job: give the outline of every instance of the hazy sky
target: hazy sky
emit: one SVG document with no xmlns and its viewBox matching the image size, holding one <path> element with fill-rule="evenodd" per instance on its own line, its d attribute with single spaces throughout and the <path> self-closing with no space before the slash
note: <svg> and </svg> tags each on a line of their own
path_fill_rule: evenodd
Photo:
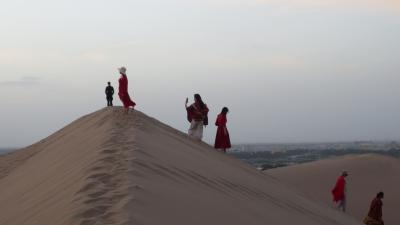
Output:
<svg viewBox="0 0 400 225">
<path fill-rule="evenodd" d="M 0 146 L 23 146 L 36 142 L 81 116 L 106 106 L 104 90 L 107 81 L 111 81 L 116 89 L 119 75 L 115 68 L 126 65 L 131 94 L 138 105 L 137 109 L 183 131 L 188 128 L 184 107 L 184 99 L 200 92 L 210 108 L 210 125 L 206 130 L 206 141 L 213 142 L 215 130 L 213 124 L 216 115 L 224 105 L 230 108 L 228 125 L 233 143 L 276 142 L 304 142 L 400 139 L 400 2 L 396 0 L 169 0 L 87 0 L 83 1 L 69 0 L 24 0 L 2 0 L 0 10 L 0 94 L 1 98 L 0 125 Z M 115 104 L 120 105 L 119 99 L 115 95 Z"/>
</svg>

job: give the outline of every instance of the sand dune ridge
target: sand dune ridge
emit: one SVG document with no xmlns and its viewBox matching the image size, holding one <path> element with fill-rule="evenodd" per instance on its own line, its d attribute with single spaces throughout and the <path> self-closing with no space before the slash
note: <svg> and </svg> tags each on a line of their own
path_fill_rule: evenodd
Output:
<svg viewBox="0 0 400 225">
<path fill-rule="evenodd" d="M 207 144 L 192 140 L 182 133 L 138 111 L 125 115 L 119 106 L 100 110 L 81 118 L 47 138 L 25 149 L 0 157 L 0 203 L 0 224 L 15 225 L 97 225 L 101 224 L 120 225 L 136 224 L 143 225 L 188 225 L 245 225 L 271 224 L 278 225 L 292 224 L 309 225 L 354 225 L 361 224 L 349 217 L 327 207 L 311 201 L 287 188 L 275 179 L 232 157 L 216 151 Z"/>
</svg>

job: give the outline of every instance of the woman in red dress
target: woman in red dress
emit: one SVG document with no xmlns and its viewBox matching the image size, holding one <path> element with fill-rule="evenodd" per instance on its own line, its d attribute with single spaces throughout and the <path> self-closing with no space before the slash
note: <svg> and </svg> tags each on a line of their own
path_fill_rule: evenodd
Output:
<svg viewBox="0 0 400 225">
<path fill-rule="evenodd" d="M 226 152 L 226 149 L 231 148 L 231 146 L 229 134 L 228 130 L 226 126 L 227 120 L 227 114 L 229 111 L 227 107 L 225 107 L 221 110 L 223 111 L 218 115 L 215 125 L 219 128 L 217 128 L 217 132 L 216 136 L 215 143 L 214 147 L 217 149 L 222 149 L 223 152 Z"/>
<path fill-rule="evenodd" d="M 135 108 L 133 107 L 137 104 L 136 103 L 132 101 L 129 95 L 128 90 L 128 80 L 126 74 L 126 69 L 125 67 L 121 67 L 120 69 L 119 67 L 119 71 L 121 75 L 121 76 L 119 79 L 119 90 L 118 94 L 127 112 L 129 111 L 129 107 Z"/>
<path fill-rule="evenodd" d="M 382 199 L 384 198 L 384 194 L 383 192 L 379 192 L 376 197 L 371 203 L 369 212 L 367 216 L 364 220 L 364 224 L 369 225 L 384 225 L 384 222 L 382 218 L 382 208 L 383 204 Z"/>
</svg>

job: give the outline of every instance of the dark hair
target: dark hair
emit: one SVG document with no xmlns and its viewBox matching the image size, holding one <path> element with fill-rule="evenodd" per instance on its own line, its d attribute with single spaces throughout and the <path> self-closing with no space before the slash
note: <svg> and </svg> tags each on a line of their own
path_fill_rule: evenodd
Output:
<svg viewBox="0 0 400 225">
<path fill-rule="evenodd" d="M 205 105 L 203 101 L 202 100 L 201 96 L 199 94 L 195 94 L 194 97 L 195 101 L 196 101 L 200 104 L 200 108 L 203 109 L 205 108 Z"/>
<path fill-rule="evenodd" d="M 379 198 L 383 198 L 384 197 L 384 193 L 382 192 L 377 193 L 377 196 L 375 197 Z"/>
<path fill-rule="evenodd" d="M 112 83 L 108 82 L 109 85 Z"/>
<path fill-rule="evenodd" d="M 222 107 L 224 108 L 222 109 L 221 114 L 222 114 L 226 115 L 229 111 L 230 110 L 226 107 Z"/>
</svg>

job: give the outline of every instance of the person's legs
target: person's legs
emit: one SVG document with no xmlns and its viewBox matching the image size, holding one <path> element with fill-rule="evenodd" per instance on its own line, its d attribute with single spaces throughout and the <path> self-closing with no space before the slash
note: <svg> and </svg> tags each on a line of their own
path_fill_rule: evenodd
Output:
<svg viewBox="0 0 400 225">
<path fill-rule="evenodd" d="M 110 96 L 107 96 L 106 100 L 107 98 L 107 106 L 112 106 L 112 101 L 111 103 L 112 99 Z"/>
<path fill-rule="evenodd" d="M 202 140 L 203 136 L 203 125 L 204 127 L 203 121 L 198 121 L 197 134 L 197 138 L 200 142 Z"/>
<path fill-rule="evenodd" d="M 341 201 L 337 201 L 339 202 L 335 202 L 335 206 L 337 210 L 340 210 L 341 208 Z"/>
<path fill-rule="evenodd" d="M 197 140 L 201 140 L 203 136 L 203 123 L 202 121 L 198 121 L 192 120 L 191 125 L 188 131 L 188 134 L 191 138 L 192 137 Z"/>
<path fill-rule="evenodd" d="M 342 199 L 339 203 L 338 209 L 342 211 L 344 211 L 344 204 L 342 203 L 344 203 Z"/>
<path fill-rule="evenodd" d="M 347 204 L 346 206 L 347 200 L 346 202 L 346 197 L 344 197 L 342 201 L 342 208 L 343 212 L 346 212 L 346 208 Z"/>
<path fill-rule="evenodd" d="M 346 198 L 344 198 L 338 202 L 338 204 L 337 208 L 342 211 L 345 212 L 346 212 Z"/>
<path fill-rule="evenodd" d="M 190 137 L 194 137 L 195 130 L 196 128 L 196 121 L 192 120 L 190 126 L 188 130 L 188 134 Z"/>
</svg>

